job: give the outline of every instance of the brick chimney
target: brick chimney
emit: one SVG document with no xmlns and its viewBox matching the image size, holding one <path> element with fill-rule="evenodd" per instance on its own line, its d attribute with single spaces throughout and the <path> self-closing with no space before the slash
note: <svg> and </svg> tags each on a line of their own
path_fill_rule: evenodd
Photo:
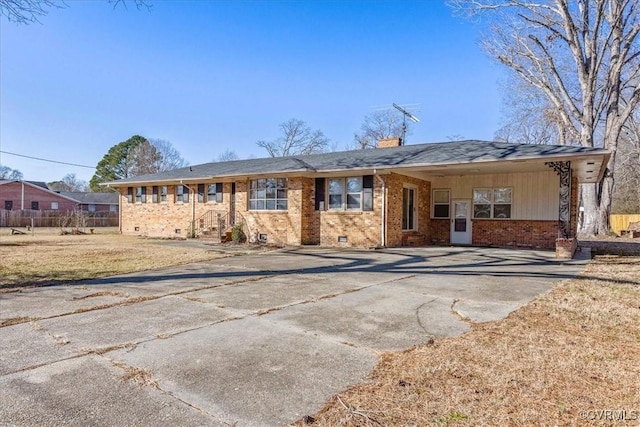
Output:
<svg viewBox="0 0 640 427">
<path fill-rule="evenodd" d="M 380 148 L 386 148 L 397 147 L 402 145 L 401 140 L 402 142 L 401 138 L 397 137 L 392 137 L 394 138 L 386 138 L 379 140 L 377 147 Z"/>
</svg>

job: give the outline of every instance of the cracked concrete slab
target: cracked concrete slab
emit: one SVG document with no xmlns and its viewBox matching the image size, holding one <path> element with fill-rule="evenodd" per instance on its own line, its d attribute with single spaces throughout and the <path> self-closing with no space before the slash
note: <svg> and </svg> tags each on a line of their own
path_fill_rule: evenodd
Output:
<svg viewBox="0 0 640 427">
<path fill-rule="evenodd" d="M 331 395 L 366 379 L 380 351 L 405 348 L 439 337 L 454 337 L 469 331 L 471 323 L 499 319 L 583 269 L 584 261 L 557 262 L 551 252 L 468 248 L 433 247 L 392 249 L 376 251 L 348 251 L 302 248 L 247 255 L 60 286 L 25 290 L 19 293 L 0 294 L 0 319 L 41 317 L 45 319 L 0 328 L 0 419 L 11 425 L 219 425 L 258 426 L 286 425 L 304 415 L 317 412 Z M 140 387 L 121 378 L 125 371 L 144 376 L 147 386 Z"/>
<path fill-rule="evenodd" d="M 314 332 L 329 336 L 335 341 L 348 343 L 355 346 L 380 350 L 395 350 L 404 349 L 426 341 L 433 337 L 432 333 L 425 330 L 418 320 L 417 313 L 419 306 L 430 298 L 407 292 L 394 292 L 394 282 L 386 282 L 353 292 L 345 293 L 332 298 L 320 301 L 314 304 L 306 304 L 291 307 L 272 313 L 271 319 L 294 325 L 306 332 Z"/>
<path fill-rule="evenodd" d="M 0 328 L 0 376 L 30 367 L 37 366 L 65 359 L 75 355 L 74 349 L 67 344 L 64 338 L 43 330 L 37 322 L 32 322 Z"/>
<path fill-rule="evenodd" d="M 208 304 L 192 301 L 176 296 L 171 296 L 124 306 L 119 306 L 108 309 L 97 310 L 39 321 L 40 325 L 45 329 L 68 340 L 71 346 L 80 351 L 84 351 L 146 340 L 217 322 L 223 319 L 232 318 L 235 314 Z"/>
<path fill-rule="evenodd" d="M 0 405 L 0 424 L 18 426 L 52 426 L 70 425 L 74 426 L 153 425 L 194 425 L 219 427 L 227 425 L 175 398 L 169 394 L 151 387 L 139 387 L 134 382 L 123 379 L 124 371 L 105 359 L 95 356 L 88 356 L 83 358 L 61 361 L 40 368 L 1 377 L 0 386 L 3 396 Z"/>
<path fill-rule="evenodd" d="M 261 318 L 249 317 L 244 319 L 199 329 L 166 339 L 142 344 L 132 351 L 117 351 L 108 356 L 128 364 L 147 367 L 153 373 L 161 388 L 232 425 L 251 426 L 284 425 L 307 414 L 305 409 L 315 412 L 334 394 L 367 375 L 373 367 L 377 358 L 372 352 L 319 338 L 310 331 L 303 333 L 280 322 L 273 322 Z"/>
</svg>

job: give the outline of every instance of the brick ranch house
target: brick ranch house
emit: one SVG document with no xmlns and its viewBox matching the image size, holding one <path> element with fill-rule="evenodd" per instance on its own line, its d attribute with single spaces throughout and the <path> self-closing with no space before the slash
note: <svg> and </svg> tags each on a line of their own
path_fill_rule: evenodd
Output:
<svg viewBox="0 0 640 427">
<path fill-rule="evenodd" d="M 117 193 L 58 192 L 49 189 L 46 183 L 34 181 L 12 180 L 0 180 L 0 227 L 23 227 L 29 225 L 33 225 L 37 227 L 55 227 L 64 223 L 71 216 L 81 211 L 87 219 L 86 226 L 116 226 L 118 217 L 119 197 Z"/>
<path fill-rule="evenodd" d="M 49 189 L 46 183 L 34 181 L 10 180 L 0 180 L 0 208 L 7 211 L 20 210 L 29 210 L 38 211 L 42 210 L 61 211 L 72 211 L 77 209 L 78 201 L 70 197 L 55 192 Z"/>
<path fill-rule="evenodd" d="M 106 183 L 120 191 L 121 233 L 164 237 L 197 236 L 206 232 L 211 223 L 210 218 L 230 218 L 226 224 L 242 221 L 250 239 L 283 245 L 312 245 L 365 248 L 431 244 L 528 247 L 567 250 L 573 255 L 577 225 L 577 184 L 600 182 L 610 153 L 603 149 L 565 146 L 533 145 L 478 141 L 465 141 L 401 146 L 399 139 L 381 140 L 378 149 L 209 163 Z"/>
</svg>

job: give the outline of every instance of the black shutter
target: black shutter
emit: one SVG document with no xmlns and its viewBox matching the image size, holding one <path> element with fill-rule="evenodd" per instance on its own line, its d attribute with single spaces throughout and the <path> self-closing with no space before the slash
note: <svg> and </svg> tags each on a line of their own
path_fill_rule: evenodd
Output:
<svg viewBox="0 0 640 427">
<path fill-rule="evenodd" d="M 133 203 L 133 187 L 128 187 L 127 190 L 127 199 L 128 203 Z"/>
<path fill-rule="evenodd" d="M 223 184 L 221 183 L 216 183 L 216 200 L 219 204 L 220 203 L 223 201 Z"/>
<path fill-rule="evenodd" d="M 364 175 L 363 178 L 363 211 L 373 211 L 373 175 Z"/>
<path fill-rule="evenodd" d="M 325 194 L 325 178 L 315 178 L 315 210 L 324 210 Z M 322 209 L 320 208 L 322 204 Z"/>
</svg>

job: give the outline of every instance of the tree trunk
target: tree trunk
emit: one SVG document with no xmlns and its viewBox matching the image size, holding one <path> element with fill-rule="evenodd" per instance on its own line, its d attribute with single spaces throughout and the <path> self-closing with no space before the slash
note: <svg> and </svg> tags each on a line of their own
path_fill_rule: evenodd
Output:
<svg viewBox="0 0 640 427">
<path fill-rule="evenodd" d="M 597 194 L 597 184 L 581 184 L 581 195 L 582 205 L 584 208 L 583 217 L 581 225 L 580 234 L 588 236 L 594 236 L 597 231 L 599 204 Z"/>
<path fill-rule="evenodd" d="M 607 172 L 607 174 L 603 179 L 600 194 L 600 198 L 597 213 L 596 233 L 600 235 L 605 235 L 610 233 L 610 217 L 612 201 L 614 181 L 613 174 Z"/>
</svg>

